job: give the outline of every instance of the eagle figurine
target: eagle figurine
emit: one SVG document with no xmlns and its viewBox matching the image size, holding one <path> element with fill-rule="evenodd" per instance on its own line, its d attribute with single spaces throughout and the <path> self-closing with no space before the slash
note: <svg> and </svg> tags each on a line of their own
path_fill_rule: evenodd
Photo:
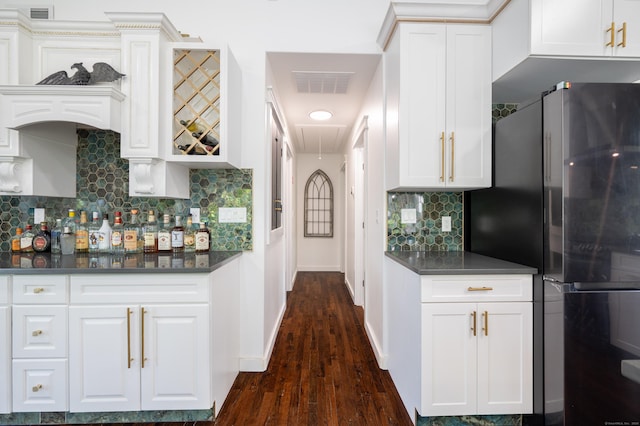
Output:
<svg viewBox="0 0 640 426">
<path fill-rule="evenodd" d="M 77 70 L 70 78 L 65 70 L 53 73 L 36 84 L 39 85 L 89 85 L 101 82 L 112 82 L 126 75 L 117 71 L 108 64 L 103 62 L 98 62 L 93 65 L 93 70 L 91 73 L 84 67 L 82 62 L 72 64 L 71 68 Z"/>
</svg>

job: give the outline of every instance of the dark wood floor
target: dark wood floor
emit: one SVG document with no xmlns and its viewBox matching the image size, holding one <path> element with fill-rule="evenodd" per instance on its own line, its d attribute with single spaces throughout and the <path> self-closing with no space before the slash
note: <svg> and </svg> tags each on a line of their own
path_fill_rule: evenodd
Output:
<svg viewBox="0 0 640 426">
<path fill-rule="evenodd" d="M 287 307 L 268 369 L 263 373 L 240 373 L 214 424 L 218 426 L 249 425 L 412 425 L 411 420 L 403 406 L 388 372 L 379 369 L 364 329 L 362 308 L 354 307 L 344 283 L 344 275 L 339 273 L 315 272 L 300 272 L 293 290 L 288 296 Z"/>
</svg>

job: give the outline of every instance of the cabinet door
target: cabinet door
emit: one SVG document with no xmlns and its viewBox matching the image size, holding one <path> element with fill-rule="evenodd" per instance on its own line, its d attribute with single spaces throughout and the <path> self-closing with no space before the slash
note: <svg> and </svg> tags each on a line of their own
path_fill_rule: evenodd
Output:
<svg viewBox="0 0 640 426">
<path fill-rule="evenodd" d="M 607 32 L 613 21 L 613 0 L 565 0 L 561 1 L 553 0 L 531 0 L 531 54 L 538 55 L 583 56 L 600 56 L 612 54 L 612 48 L 606 45 L 612 34 Z"/>
<path fill-rule="evenodd" d="M 438 187 L 444 185 L 446 172 L 444 158 L 446 151 L 445 143 L 446 131 L 445 127 L 446 71 L 446 25 L 408 24 L 401 28 L 400 64 L 401 62 L 400 83 L 399 129 L 400 137 L 399 169 L 401 186 L 418 187 Z"/>
<path fill-rule="evenodd" d="M 615 24 L 616 29 L 615 46 L 613 49 L 614 56 L 631 57 L 640 57 L 640 3 L 636 0 L 614 0 L 613 16 L 612 20 Z M 626 24 L 626 29 L 623 30 L 623 24 Z M 624 45 L 622 45 L 623 41 L 624 36 Z"/>
<path fill-rule="evenodd" d="M 141 402 L 143 410 L 182 409 L 206 409 L 212 407 L 209 384 L 210 371 L 209 366 L 209 312 L 207 304 L 196 305 L 152 305 L 143 307 L 141 326 L 142 351 L 144 359 L 141 370 Z"/>
<path fill-rule="evenodd" d="M 532 412 L 532 364 L 532 304 L 528 302 L 515 302 L 513 303 L 496 303 L 478 304 L 478 414 L 524 414 Z"/>
<path fill-rule="evenodd" d="M 73 306 L 69 308 L 69 352 L 70 412 L 117 411 L 138 411 L 140 407 L 140 370 L 139 307 L 122 305 L 112 306 Z"/>
<path fill-rule="evenodd" d="M 479 322 L 473 314 L 476 310 L 476 303 L 423 303 L 422 308 L 422 378 L 421 416 L 438 416 L 476 414 L 476 374 L 477 367 L 476 344 Z"/>
<path fill-rule="evenodd" d="M 11 340 L 10 341 L 11 334 L 10 329 L 11 325 L 10 312 L 10 308 L 7 306 L 0 306 L 0 413 L 9 413 L 11 409 L 11 378 L 10 374 Z"/>
<path fill-rule="evenodd" d="M 491 186 L 491 80 L 491 27 L 482 25 L 448 25 L 446 38 L 447 54 L 446 92 L 445 169 L 444 185 L 449 188 L 478 188 Z"/>
</svg>

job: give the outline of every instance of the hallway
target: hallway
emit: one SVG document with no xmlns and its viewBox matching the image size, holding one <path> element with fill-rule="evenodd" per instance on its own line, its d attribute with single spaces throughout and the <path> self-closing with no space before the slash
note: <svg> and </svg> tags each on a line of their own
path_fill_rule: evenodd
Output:
<svg viewBox="0 0 640 426">
<path fill-rule="evenodd" d="M 412 425 L 411 419 L 404 408 L 388 372 L 379 369 L 364 330 L 362 308 L 354 306 L 344 283 L 344 275 L 336 272 L 299 272 L 293 289 L 288 296 L 286 310 L 267 372 L 261 373 L 240 373 L 215 422 L 215 426 L 246 425 L 336 425 L 340 424 L 363 425 Z"/>
</svg>

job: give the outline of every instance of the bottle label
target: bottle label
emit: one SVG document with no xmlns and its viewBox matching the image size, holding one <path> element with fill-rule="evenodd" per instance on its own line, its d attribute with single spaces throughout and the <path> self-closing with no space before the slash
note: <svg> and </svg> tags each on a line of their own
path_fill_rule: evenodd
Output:
<svg viewBox="0 0 640 426">
<path fill-rule="evenodd" d="M 89 235 L 88 240 L 89 248 L 92 249 L 97 249 L 99 248 L 100 234 L 99 232 L 90 232 Z"/>
<path fill-rule="evenodd" d="M 195 247 L 197 251 L 202 251 L 209 250 L 209 234 L 205 232 L 198 232 L 196 233 L 195 242 Z"/>
<path fill-rule="evenodd" d="M 77 230 L 76 233 L 76 250 L 84 250 L 88 249 L 89 245 L 89 234 L 87 230 Z"/>
<path fill-rule="evenodd" d="M 171 248 L 171 234 L 167 232 L 159 232 L 158 235 L 158 249 L 159 251 L 163 251 L 170 250 Z"/>
<path fill-rule="evenodd" d="M 111 244 L 112 248 L 118 247 L 122 245 L 123 243 L 123 237 L 121 232 L 119 231 L 112 231 L 111 240 Z"/>
<path fill-rule="evenodd" d="M 49 240 L 45 237 L 40 235 L 34 237 L 32 243 L 34 250 L 39 251 L 44 251 L 48 248 L 49 244 Z"/>
<path fill-rule="evenodd" d="M 25 237 L 22 237 L 20 241 L 20 245 L 21 249 L 23 249 L 30 248 L 32 245 L 32 241 L 33 237 L 27 237 L 29 236 Z"/>
<path fill-rule="evenodd" d="M 194 246 L 195 242 L 195 238 L 194 234 L 190 233 L 191 234 L 185 234 L 184 237 L 184 246 L 186 247 L 190 247 Z"/>
<path fill-rule="evenodd" d="M 124 246 L 125 250 L 129 251 L 133 251 L 137 250 L 137 231 L 133 230 L 125 230 L 124 233 Z"/>
<path fill-rule="evenodd" d="M 172 231 L 171 236 L 171 247 L 174 248 L 179 248 L 184 247 L 184 232 L 182 231 Z"/>
<path fill-rule="evenodd" d="M 147 232 L 145 233 L 144 234 L 144 246 L 147 247 L 155 247 L 156 234 L 152 232 Z"/>
</svg>

